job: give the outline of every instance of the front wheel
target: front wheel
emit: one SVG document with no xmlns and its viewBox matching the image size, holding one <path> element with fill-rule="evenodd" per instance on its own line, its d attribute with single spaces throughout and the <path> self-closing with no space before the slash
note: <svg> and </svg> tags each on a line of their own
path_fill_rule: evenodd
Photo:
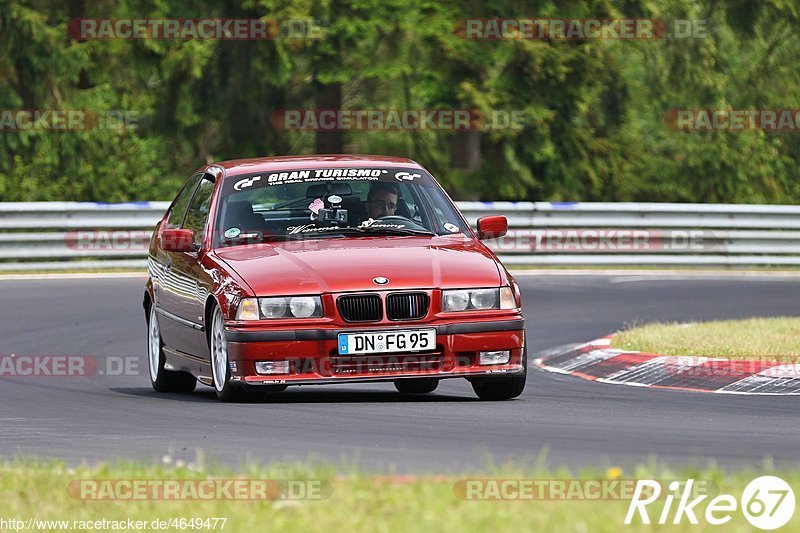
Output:
<svg viewBox="0 0 800 533">
<path fill-rule="evenodd" d="M 439 383 L 439 379 L 425 378 L 419 378 L 415 379 L 410 379 L 398 380 L 394 382 L 395 387 L 400 393 L 409 394 L 423 394 L 435 391 Z"/>
<path fill-rule="evenodd" d="M 523 352 L 522 364 L 523 368 L 523 373 L 514 376 L 491 378 L 479 378 L 471 381 L 473 389 L 476 394 L 481 400 L 492 401 L 498 401 L 509 400 L 518 397 L 523 391 L 526 385 L 527 367 L 527 355 L 526 348 Z"/>
<path fill-rule="evenodd" d="M 245 391 L 231 382 L 231 377 L 223 317 L 219 307 L 215 306 L 212 313 L 212 317 L 211 328 L 209 338 L 213 384 L 218 398 L 225 402 L 235 402 L 245 400 Z"/>
<path fill-rule="evenodd" d="M 150 379 L 153 389 L 158 392 L 181 392 L 185 393 L 192 392 L 195 388 L 197 383 L 195 377 L 189 373 L 177 371 L 170 371 L 165 369 L 165 355 L 163 351 L 163 342 L 160 335 L 160 330 L 156 315 L 155 305 L 151 303 L 148 318 L 148 358 Z"/>
</svg>

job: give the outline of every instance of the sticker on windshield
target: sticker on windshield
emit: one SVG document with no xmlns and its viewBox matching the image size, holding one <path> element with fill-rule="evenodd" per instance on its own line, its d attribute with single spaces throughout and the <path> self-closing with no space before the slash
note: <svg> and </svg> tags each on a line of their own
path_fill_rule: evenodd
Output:
<svg viewBox="0 0 800 533">
<path fill-rule="evenodd" d="M 233 239 L 239 236 L 241 232 L 240 228 L 235 227 L 233 228 L 228 229 L 224 232 L 224 236 L 229 239 Z"/>
<path fill-rule="evenodd" d="M 448 222 L 443 225 L 443 228 L 452 233 L 457 233 L 461 231 L 459 227 L 456 225 Z"/>
<path fill-rule="evenodd" d="M 407 227 L 405 224 L 393 224 L 384 222 L 370 218 L 366 219 L 357 227 L 362 228 L 377 228 L 400 229 Z"/>
<path fill-rule="evenodd" d="M 288 170 L 268 173 L 263 172 L 257 176 L 243 177 L 237 176 L 235 181 L 227 182 L 234 184 L 225 186 L 230 187 L 235 191 L 247 191 L 259 188 L 281 187 L 294 184 L 357 182 L 364 182 L 373 183 L 377 182 L 398 183 L 404 183 L 429 187 L 434 186 L 431 178 L 421 169 L 405 168 L 401 167 L 391 168 L 329 168 Z"/>
<path fill-rule="evenodd" d="M 268 175 L 266 180 L 269 185 L 278 185 L 296 183 L 322 181 L 328 181 L 350 179 L 375 180 L 379 179 L 381 175 L 389 173 L 387 169 L 354 168 L 337 168 L 333 169 L 325 169 L 303 170 L 288 172 L 282 172 L 272 173 Z"/>
<path fill-rule="evenodd" d="M 395 175 L 395 179 L 399 181 L 412 181 L 416 178 L 420 178 L 422 176 L 416 173 L 402 172 L 397 172 Z"/>
<path fill-rule="evenodd" d="M 318 214 L 319 210 L 323 208 L 324 207 L 324 203 L 321 198 L 316 198 L 310 205 L 309 203 L 308 209 L 314 214 Z"/>
<path fill-rule="evenodd" d="M 254 183 L 261 180 L 261 176 L 256 176 L 249 178 L 245 178 L 236 182 L 234 186 L 234 190 L 239 191 L 245 188 L 251 187 Z"/>
<path fill-rule="evenodd" d="M 369 218 L 361 223 L 357 226 L 347 226 L 343 227 L 335 226 L 318 226 L 315 224 L 306 224 L 298 226 L 291 226 L 287 227 L 287 235 L 315 233 L 329 233 L 342 231 L 344 229 L 358 229 L 362 230 L 367 229 L 402 229 L 407 227 L 403 224 L 392 224 Z"/>
</svg>

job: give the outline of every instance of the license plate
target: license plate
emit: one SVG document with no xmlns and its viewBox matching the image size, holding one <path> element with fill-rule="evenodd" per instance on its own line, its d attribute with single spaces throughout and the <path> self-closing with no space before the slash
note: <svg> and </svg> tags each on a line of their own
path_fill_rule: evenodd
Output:
<svg viewBox="0 0 800 533">
<path fill-rule="evenodd" d="M 338 351 L 340 355 L 345 355 L 379 353 L 391 353 L 433 350 L 436 345 L 436 329 L 422 329 L 420 330 L 394 331 L 382 331 L 359 333 L 339 333 L 338 338 Z"/>
</svg>

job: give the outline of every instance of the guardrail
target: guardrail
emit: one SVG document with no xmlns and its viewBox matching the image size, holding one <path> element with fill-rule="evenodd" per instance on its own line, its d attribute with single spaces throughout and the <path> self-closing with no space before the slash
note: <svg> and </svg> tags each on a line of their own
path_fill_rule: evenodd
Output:
<svg viewBox="0 0 800 533">
<path fill-rule="evenodd" d="M 479 217 L 502 213 L 508 217 L 510 230 L 507 237 L 486 242 L 509 266 L 536 265 L 560 266 L 686 265 L 705 266 L 783 266 L 800 265 L 800 206 L 733 205 L 711 204 L 498 202 L 459 202 L 458 206 L 473 226 Z M 153 227 L 169 206 L 169 202 L 143 202 L 116 204 L 66 202 L 0 203 L 0 271 L 129 268 L 144 268 L 148 242 Z"/>
</svg>

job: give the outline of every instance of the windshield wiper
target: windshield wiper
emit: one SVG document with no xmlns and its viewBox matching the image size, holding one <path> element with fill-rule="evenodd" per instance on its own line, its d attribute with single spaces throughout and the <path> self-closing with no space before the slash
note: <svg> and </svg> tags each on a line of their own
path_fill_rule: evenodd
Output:
<svg viewBox="0 0 800 533">
<path fill-rule="evenodd" d="M 262 242 L 292 241 L 301 240 L 305 240 L 305 237 L 303 235 L 287 234 L 281 235 L 267 235 L 262 238 Z"/>
<path fill-rule="evenodd" d="M 432 236 L 436 234 L 428 230 L 419 230 L 408 228 L 397 228 L 375 227 L 357 227 L 353 228 L 342 228 L 344 229 L 364 234 L 373 234 L 384 233 L 394 235 L 409 235 Z"/>
<path fill-rule="evenodd" d="M 256 244 L 272 242 L 288 241 L 305 240 L 303 236 L 299 235 L 263 235 L 259 237 L 247 237 L 243 238 L 239 237 L 229 238 L 224 238 L 222 243 L 229 245 L 235 245 Z"/>
</svg>

